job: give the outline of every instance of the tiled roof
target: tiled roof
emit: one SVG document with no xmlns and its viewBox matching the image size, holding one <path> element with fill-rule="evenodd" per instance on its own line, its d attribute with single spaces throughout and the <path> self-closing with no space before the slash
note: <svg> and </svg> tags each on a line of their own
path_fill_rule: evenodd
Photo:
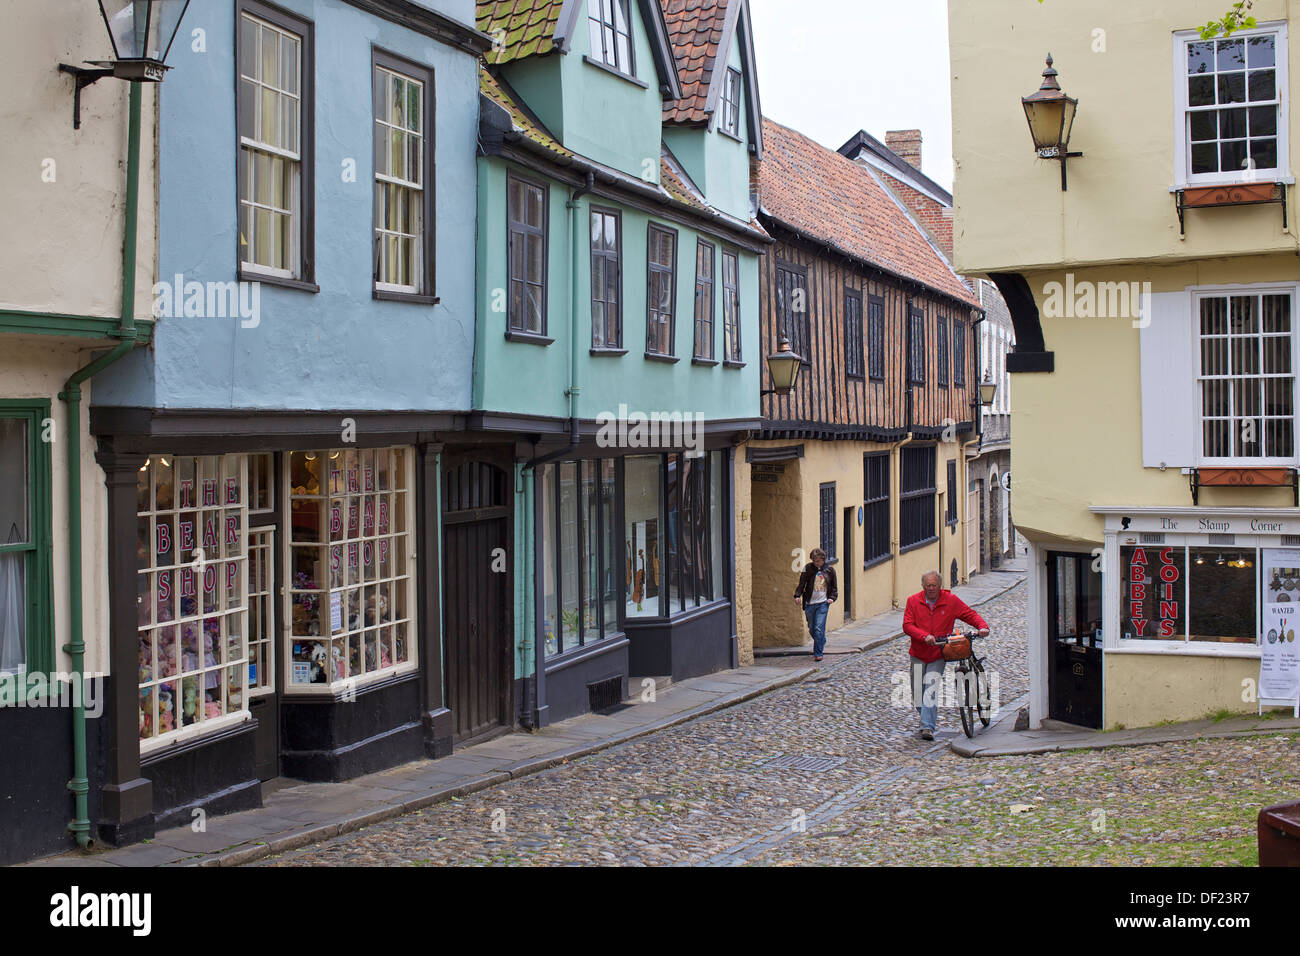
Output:
<svg viewBox="0 0 1300 956">
<path fill-rule="evenodd" d="M 480 67 L 480 89 L 483 95 L 502 108 L 509 115 L 513 131 L 561 161 L 578 159 L 596 166 L 600 165 L 585 159 L 563 145 L 549 132 L 541 122 L 520 104 L 504 82 L 486 68 Z M 761 237 L 769 235 L 756 218 L 746 222 L 722 213 L 710 205 L 665 145 L 661 154 L 661 180 L 658 190 L 663 200 L 686 208 L 698 214 L 720 219 L 735 227 L 746 227 Z M 636 178 L 606 167 L 600 167 L 613 179 L 621 178 L 631 182 L 641 182 Z"/>
<path fill-rule="evenodd" d="M 727 16 L 728 0 L 660 0 L 668 27 L 683 92 L 682 99 L 665 104 L 664 115 L 665 121 L 680 123 L 702 123 L 708 120 L 707 100 L 715 63 L 717 59 Z"/>
<path fill-rule="evenodd" d="M 478 0 L 476 22 L 478 29 L 494 38 L 494 48 L 486 53 L 487 62 L 494 64 L 505 63 L 539 53 L 546 53 L 554 49 L 553 39 L 564 0 Z"/>
<path fill-rule="evenodd" d="M 917 282 L 978 308 L 978 301 L 947 265 L 900 206 L 865 167 L 788 128 L 764 119 L 766 150 L 760 170 L 762 212 L 791 229 L 826 244 L 846 254 Z"/>
</svg>

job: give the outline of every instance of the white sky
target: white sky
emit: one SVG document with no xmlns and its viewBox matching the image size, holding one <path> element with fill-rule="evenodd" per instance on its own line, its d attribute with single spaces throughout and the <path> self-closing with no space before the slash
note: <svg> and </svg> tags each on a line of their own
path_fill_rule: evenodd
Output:
<svg viewBox="0 0 1300 956">
<path fill-rule="evenodd" d="M 950 192 L 952 185 L 950 80 L 946 0 L 751 0 L 761 101 L 765 115 L 835 150 L 862 128 L 883 142 L 887 130 L 920 128 L 923 134 L 922 171 Z"/>
</svg>

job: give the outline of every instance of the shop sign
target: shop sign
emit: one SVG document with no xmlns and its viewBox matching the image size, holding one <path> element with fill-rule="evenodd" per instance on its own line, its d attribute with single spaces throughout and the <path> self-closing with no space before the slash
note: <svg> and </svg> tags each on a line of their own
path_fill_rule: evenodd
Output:
<svg viewBox="0 0 1300 956">
<path fill-rule="evenodd" d="M 1183 548 L 1138 548 L 1123 548 L 1121 552 L 1124 568 L 1123 614 L 1121 620 L 1123 636 L 1127 639 L 1150 639 L 1173 638 L 1183 633 L 1181 599 L 1183 595 L 1182 576 Z"/>
<path fill-rule="evenodd" d="M 760 483 L 779 483 L 781 477 L 785 470 L 785 466 L 780 464 L 753 464 L 751 468 L 752 481 Z"/>
<path fill-rule="evenodd" d="M 1300 534 L 1300 522 L 1269 516 L 1250 517 L 1236 516 L 1203 516 L 1138 514 L 1130 516 L 1109 515 L 1107 521 L 1120 524 L 1119 530 L 1127 532 L 1170 532 L 1195 535 L 1212 534 L 1232 534 L 1285 535 Z"/>
<path fill-rule="evenodd" d="M 1261 617 L 1259 698 L 1262 705 L 1290 705 L 1300 707 L 1300 641 L 1297 636 L 1300 622 L 1300 550 L 1264 549 L 1263 554 L 1262 590 L 1264 595 L 1264 612 Z"/>
</svg>

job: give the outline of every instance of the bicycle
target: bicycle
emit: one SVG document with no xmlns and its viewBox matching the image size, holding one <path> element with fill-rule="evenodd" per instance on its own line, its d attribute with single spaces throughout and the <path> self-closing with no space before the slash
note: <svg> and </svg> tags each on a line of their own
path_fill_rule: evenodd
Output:
<svg viewBox="0 0 1300 956">
<path fill-rule="evenodd" d="M 960 699 L 958 705 L 963 731 L 968 738 L 973 738 L 975 731 L 975 720 L 977 716 L 983 727 L 987 728 L 991 723 L 992 707 L 989 680 L 983 666 L 986 659 L 975 655 L 973 642 L 980 637 L 976 631 L 965 631 L 958 635 L 936 638 L 936 645 L 946 647 L 951 637 L 958 636 L 967 639 L 968 655 L 951 661 L 957 665 Z M 945 650 L 944 659 L 949 659 Z"/>
</svg>

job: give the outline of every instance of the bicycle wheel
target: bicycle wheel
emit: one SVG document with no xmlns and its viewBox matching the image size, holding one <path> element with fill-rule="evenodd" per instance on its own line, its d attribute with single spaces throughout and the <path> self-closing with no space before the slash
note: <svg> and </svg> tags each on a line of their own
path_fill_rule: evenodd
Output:
<svg viewBox="0 0 1300 956">
<path fill-rule="evenodd" d="M 991 692 L 988 677 L 985 673 L 982 664 L 976 663 L 975 668 L 975 681 L 976 707 L 981 724 L 986 728 L 990 725 L 992 712 Z"/>
<path fill-rule="evenodd" d="M 972 673 L 964 668 L 959 670 L 962 687 L 958 707 L 963 731 L 968 738 L 973 738 L 974 732 L 974 690 L 972 686 Z"/>
</svg>

